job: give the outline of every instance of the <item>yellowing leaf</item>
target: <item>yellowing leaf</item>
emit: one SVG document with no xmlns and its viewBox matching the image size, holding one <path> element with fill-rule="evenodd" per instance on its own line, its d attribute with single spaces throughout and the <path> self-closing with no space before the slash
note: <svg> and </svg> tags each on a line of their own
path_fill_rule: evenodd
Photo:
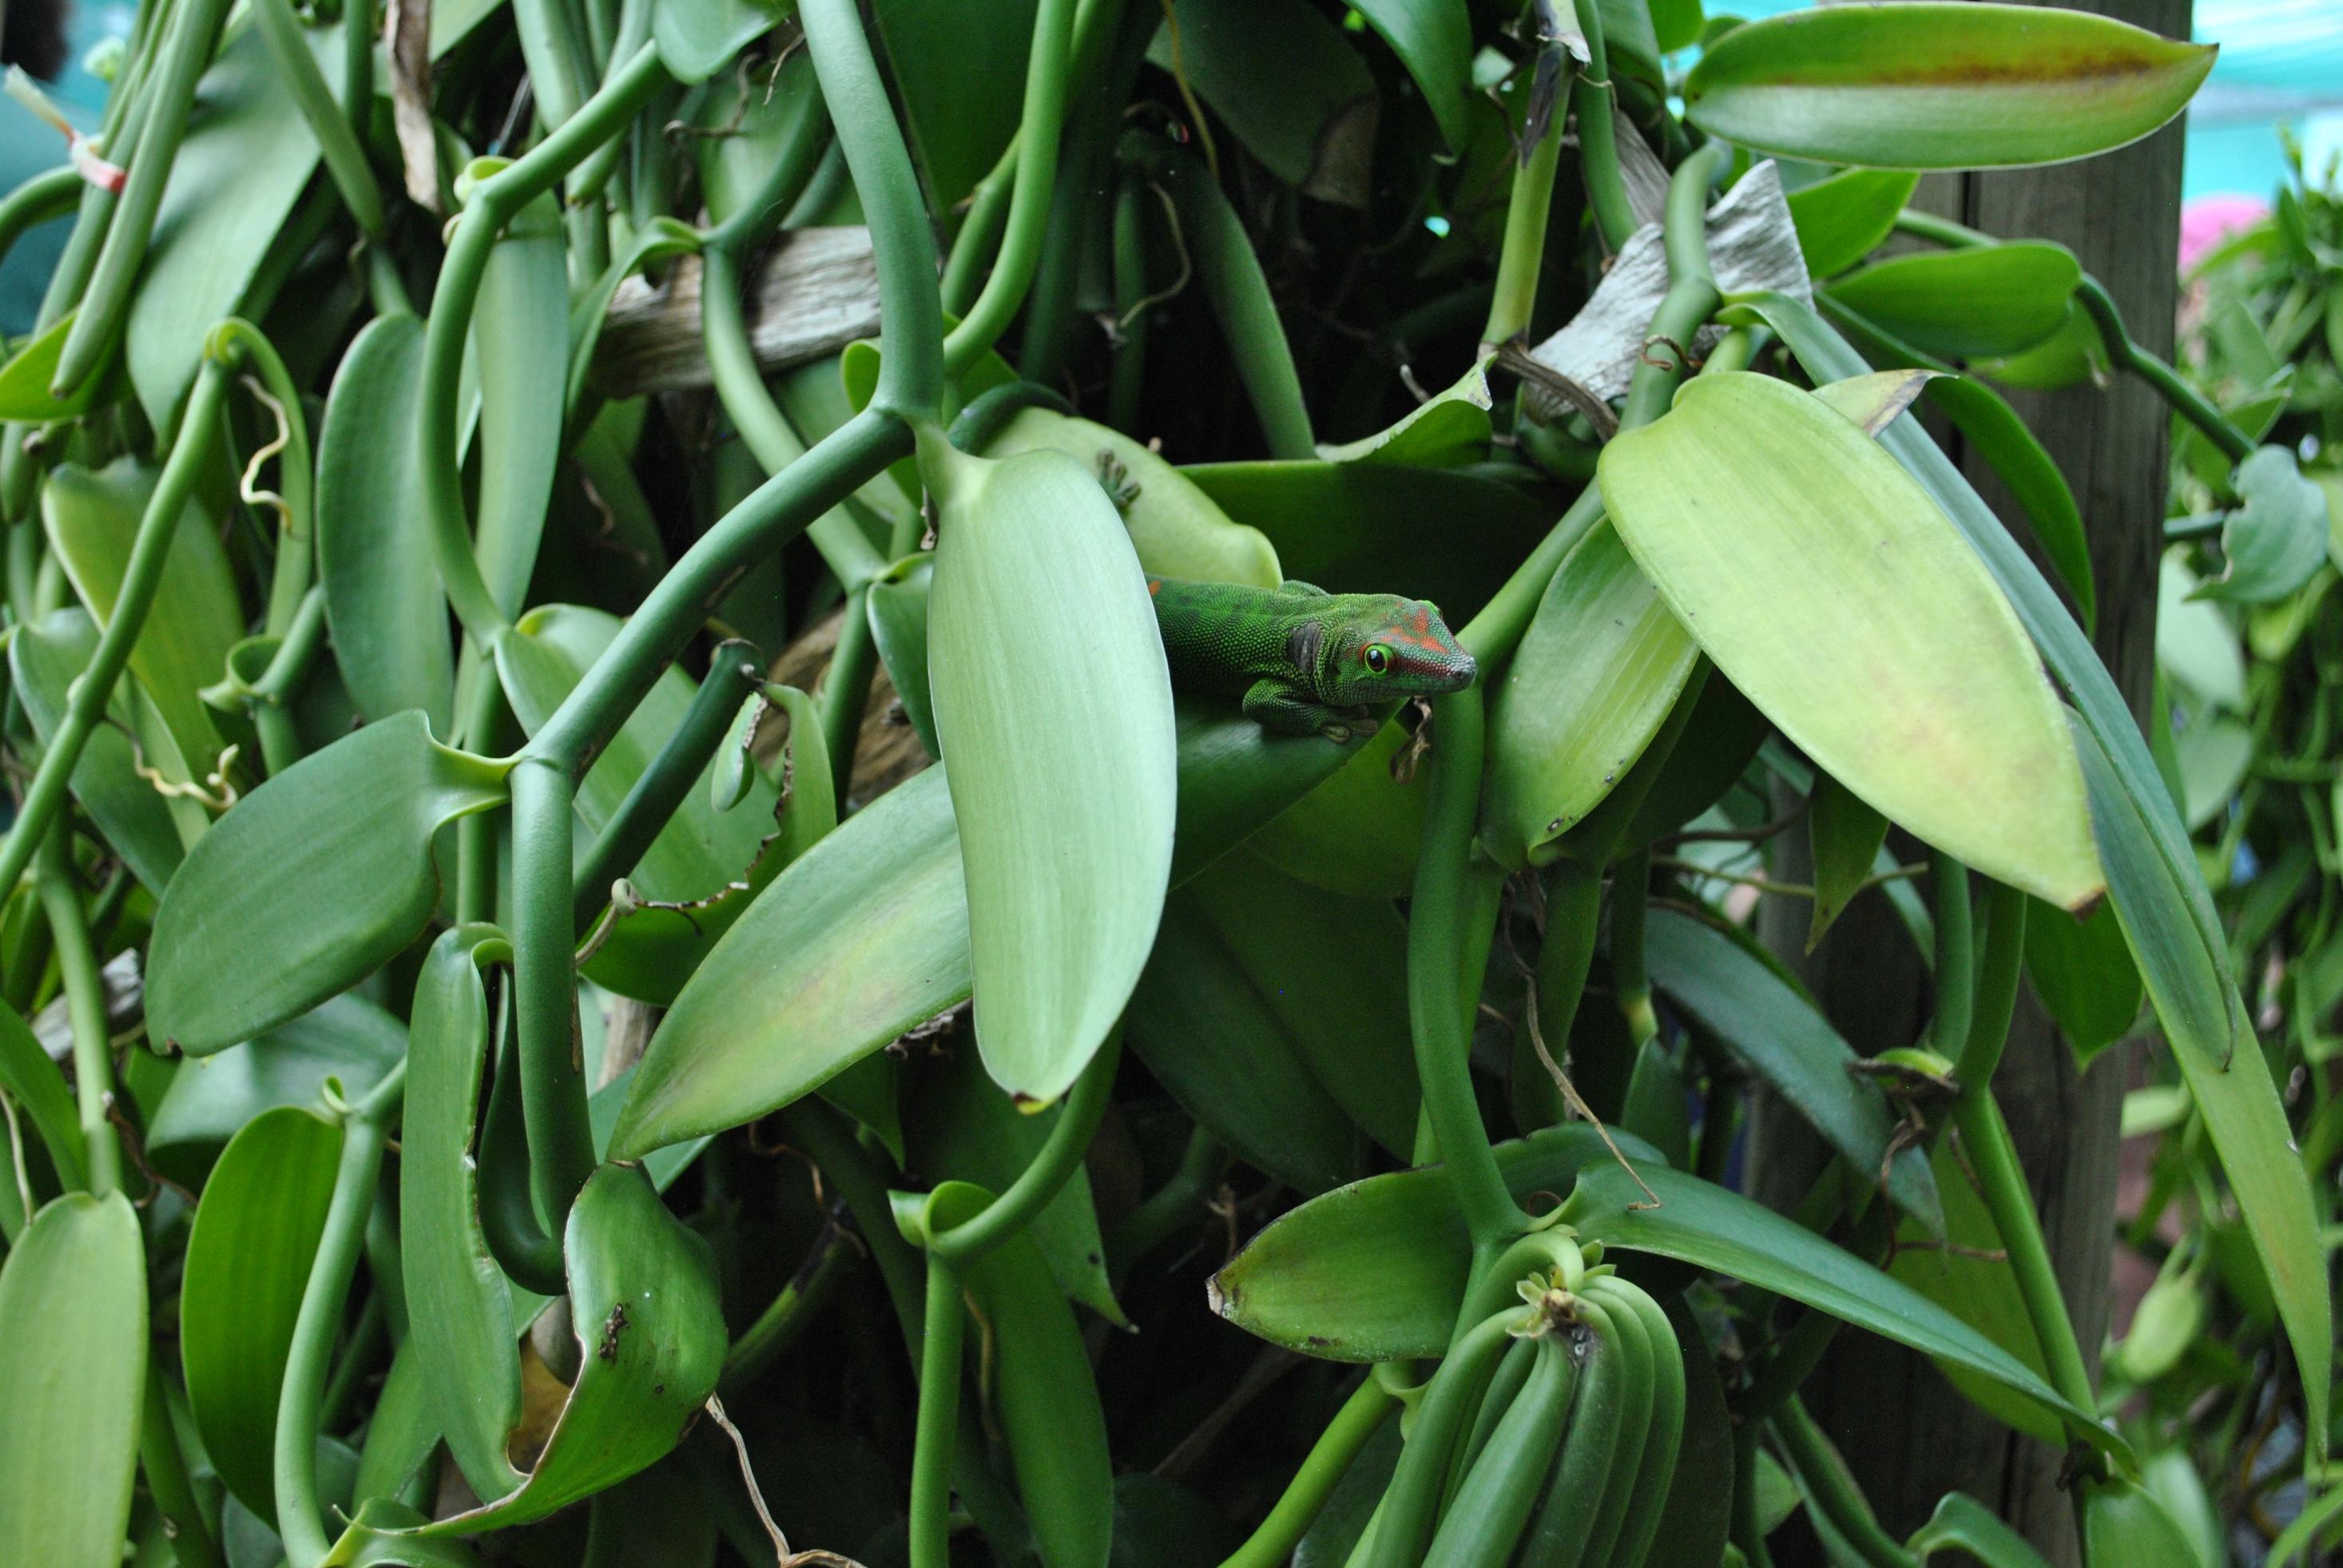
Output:
<svg viewBox="0 0 2343 1568">
<path fill-rule="evenodd" d="M 2135 26 L 2080 12 L 2015 5 L 1916 3 L 1817 9 L 1780 15 L 1736 28 L 1711 46 L 1684 85 L 1686 116 L 1704 131 L 1765 153 L 1880 168 L 1954 168 L 2022 166 L 2071 160 L 2120 146 L 2157 130 L 2184 106 L 2212 65 L 2214 48 L 2165 39 Z"/>
<path fill-rule="evenodd" d="M 2067 909 L 2086 908 L 2104 888 L 2073 744 L 2035 648 L 1977 557 L 1916 480 L 1843 416 L 1787 384 L 1749 373 L 1704 377 L 1687 387 L 1671 414 L 1606 448 L 1598 476 L 1619 535 L 1660 595 L 1729 678 L 1821 767 L 1894 821 L 1986 873 Z"/>
</svg>

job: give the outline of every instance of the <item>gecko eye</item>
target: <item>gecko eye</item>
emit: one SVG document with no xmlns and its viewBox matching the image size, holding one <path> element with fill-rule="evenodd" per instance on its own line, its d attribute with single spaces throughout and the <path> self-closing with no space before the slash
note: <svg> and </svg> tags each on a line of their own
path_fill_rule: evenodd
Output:
<svg viewBox="0 0 2343 1568">
<path fill-rule="evenodd" d="M 1363 652 L 1363 662 L 1371 673 L 1380 677 L 1387 674 L 1392 668 L 1393 660 L 1390 650 L 1383 645 L 1369 645 Z"/>
</svg>

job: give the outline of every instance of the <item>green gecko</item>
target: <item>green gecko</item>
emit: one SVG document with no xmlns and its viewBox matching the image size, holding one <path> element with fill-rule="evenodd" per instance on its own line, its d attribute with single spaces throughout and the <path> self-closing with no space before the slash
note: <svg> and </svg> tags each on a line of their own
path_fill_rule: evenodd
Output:
<svg viewBox="0 0 2343 1568">
<path fill-rule="evenodd" d="M 1289 580 L 1274 590 L 1249 585 L 1186 581 L 1150 576 L 1147 580 L 1175 687 L 1241 697 L 1244 714 L 1266 729 L 1288 735 L 1320 734 L 1340 742 L 1372 730 L 1371 705 L 1403 697 L 1453 692 L 1471 685 L 1476 675 L 1475 660 L 1456 643 L 1433 605 L 1389 594 L 1332 594 L 1309 583 Z"/>
</svg>

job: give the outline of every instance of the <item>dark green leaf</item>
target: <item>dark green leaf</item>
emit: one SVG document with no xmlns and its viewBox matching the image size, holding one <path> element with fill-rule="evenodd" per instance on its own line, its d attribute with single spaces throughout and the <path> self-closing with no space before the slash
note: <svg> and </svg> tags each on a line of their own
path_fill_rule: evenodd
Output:
<svg viewBox="0 0 2343 1568">
<path fill-rule="evenodd" d="M 1811 953 L 1832 924 L 1867 882 L 1888 827 L 1887 819 L 1826 773 L 1817 772 L 1808 803 L 1808 829 L 1815 869 L 1815 891 L 1805 949 Z"/>
<path fill-rule="evenodd" d="M 1418 1100 L 1405 987 L 1405 925 L 1387 900 L 1350 899 L 1312 889 L 1252 854 L 1250 843 L 1215 863 L 1185 885 L 1189 909 L 1242 970 L 1312 1071 L 1359 1128 L 1397 1158 L 1413 1147 Z"/>
<path fill-rule="evenodd" d="M 1637 1053 L 1620 1117 L 1620 1126 L 1651 1144 L 1673 1165 L 1682 1170 L 1690 1166 L 1690 1121 L 1686 1086 L 1681 1074 L 1658 1040 L 1645 1040 Z"/>
<path fill-rule="evenodd" d="M 1398 592 L 1435 603 L 1452 625 L 1462 625 L 1505 579 L 1515 564 L 1550 528 L 1556 511 L 1533 495 L 1473 469 L 1426 469 L 1403 465 L 1267 461 L 1192 466 L 1182 469 L 1234 520 L 1258 528 L 1271 540 L 1285 575 L 1335 591 Z"/>
<path fill-rule="evenodd" d="M 130 654 L 129 669 L 163 719 L 187 778 L 199 782 L 216 766 L 221 739 L 198 690 L 221 678 L 229 649 L 245 637 L 246 627 L 230 567 L 215 522 L 201 500 L 194 500 L 176 522 L 158 590 Z M 48 537 L 83 605 L 101 628 L 112 614 L 145 510 L 156 481 L 157 471 L 126 456 L 96 471 L 68 464 L 54 472 L 42 490 L 43 517 Z"/>
<path fill-rule="evenodd" d="M 86 1184 L 85 1147 L 72 1089 L 18 1013 L 0 1001 L 0 1089 L 13 1107 L 22 1111 L 45 1151 L 61 1181 L 69 1188 Z"/>
<path fill-rule="evenodd" d="M 1652 981 L 1805 1118 L 1867 1181 L 1878 1180 L 1885 1169 L 1887 1190 L 1898 1206 L 1941 1235 L 1944 1212 L 1924 1154 L 1916 1148 L 1901 1148 L 1889 1164 L 1896 1121 L 1881 1090 L 1847 1071 L 1858 1057 L 1822 1016 L 1761 960 L 1697 918 L 1664 909 L 1652 911 L 1645 938 Z"/>
<path fill-rule="evenodd" d="M 1032 1115 L 1020 1111 L 985 1072 L 975 1052 L 962 1050 L 933 1074 L 914 1108 L 909 1131 L 917 1168 L 937 1177 L 970 1181 L 999 1191 L 1006 1189 L 1037 1156 L 1064 1110 L 1060 1105 Z M 1024 1232 L 1047 1261 L 1057 1290 L 1121 1326 L 1125 1322 L 1104 1269 L 1102 1243 L 1088 1172 L 1079 1167 Z M 863 1059 L 866 1063 L 888 1059 L 876 1055 Z"/>
<path fill-rule="evenodd" d="M 1197 909 L 1194 891 L 1182 889 L 1168 904 L 1152 954 L 1130 1002 L 1127 1023 L 1133 1047 L 1183 1110 L 1243 1158 L 1305 1193 L 1322 1191 L 1359 1174 L 1363 1152 L 1358 1131 L 1315 1074 L 1246 968 L 1244 958 L 1226 945 Z"/>
<path fill-rule="evenodd" d="M 1923 351 L 1950 359 L 2015 353 L 2046 339 L 2063 324 L 2080 276 L 2079 264 L 2063 246 L 2026 241 L 1899 256 L 1873 264 L 1835 281 L 1827 290 L 1831 298 Z"/>
<path fill-rule="evenodd" d="M 998 5 L 970 5 L 960 0 L 879 0 L 872 9 L 903 106 L 911 149 L 922 167 L 935 211 L 948 211 L 964 199 L 990 169 L 1018 128 L 1036 0 L 1001 0 Z"/>
<path fill-rule="evenodd" d="M 207 333 L 239 306 L 318 161 L 318 147 L 256 27 L 233 36 L 199 83 L 194 109 L 166 185 L 123 340 L 129 373 L 147 417 L 157 427 L 169 428 L 195 376 Z M 332 90 L 339 96 L 345 53 L 338 26 L 304 29 L 305 39 Z"/>
<path fill-rule="evenodd" d="M 2127 1034 L 2139 1010 L 2143 994 L 2140 977 L 2113 909 L 2103 906 L 2081 921 L 2034 900 L 2030 906 L 2026 945 L 2026 971 L 2036 993 L 2066 1036 L 2080 1068 L 2087 1068 L 2099 1052 Z"/>
<path fill-rule="evenodd" d="M 1179 0 L 1165 29 L 1157 35 L 1148 53 L 1151 63 L 1167 71 L 1176 68 L 1247 149 L 1281 180 L 1312 196 L 1359 208 L 1367 206 L 1379 105 L 1373 79 L 1339 27 L 1303 0 Z"/>
<path fill-rule="evenodd" d="M 138 754 L 131 738 L 142 697 L 132 686 L 118 686 L 108 704 L 106 720 L 93 729 L 71 778 L 73 794 L 146 890 L 158 895 L 175 874 L 183 856 L 181 837 L 167 799 L 137 774 Z M 45 747 L 65 716 L 73 684 L 88 667 L 100 635 L 85 610 L 71 606 L 15 628 L 8 642 L 14 689 Z M 150 733 L 160 720 L 149 719 Z"/>
<path fill-rule="evenodd" d="M 1393 899 L 1410 893 L 1422 833 L 1429 779 L 1423 769 L 1393 769 L 1413 738 L 1404 723 L 1396 720 L 1387 723 L 1335 773 L 1246 840 L 1245 849 L 1302 882 L 1350 899 Z"/>
<path fill-rule="evenodd" d="M 318 570 L 337 664 L 358 711 L 375 721 L 408 709 L 422 709 L 436 734 L 453 733 L 454 677 L 448 611 L 422 498 L 421 477 L 406 442 L 386 435 L 411 428 L 417 417 L 425 329 L 417 317 L 404 313 L 380 317 L 363 329 L 341 360 L 329 394 L 318 444 L 317 505 Z"/>
<path fill-rule="evenodd" d="M 1938 1503 L 1929 1521 L 1907 1541 L 1906 1547 L 1926 1563 L 1936 1553 L 1953 1549 L 1966 1553 L 1988 1568 L 2046 1568 L 2046 1564 L 2026 1542 L 1983 1504 L 1963 1493 L 1947 1493 Z"/>
<path fill-rule="evenodd" d="M 653 36 L 659 46 L 661 63 L 679 82 L 699 83 L 727 65 L 740 50 L 787 19 L 795 10 L 793 0 L 666 0 L 652 8 Z"/>
<path fill-rule="evenodd" d="M 2123 1458 L 2129 1454 L 2125 1441 L 2092 1416 L 2066 1403 L 2042 1378 L 1934 1303 L 1791 1220 L 1723 1188 L 1659 1166 L 1637 1166 L 1637 1172 L 1660 1201 L 1654 1208 L 1634 1176 L 1614 1164 L 1597 1162 L 1585 1168 L 1562 1213 L 1587 1241 L 1677 1259 L 1790 1298 L 2005 1384 L 2063 1421 L 2069 1434 Z"/>
<path fill-rule="evenodd" d="M 1849 169 L 1787 194 L 1787 201 L 1809 271 L 1817 278 L 1831 277 L 1861 261 L 1887 236 L 1900 210 L 1908 201 L 1919 177 L 1913 172 L 1878 169 Z"/>
<path fill-rule="evenodd" d="M 1460 151 L 1467 145 L 1466 100 L 1470 89 L 1473 46 L 1471 18 L 1463 0 L 1345 0 L 1399 55 L 1420 88 L 1452 151 Z"/>
<path fill-rule="evenodd" d="M 343 1140 L 340 1126 L 306 1110 L 282 1107 L 257 1115 L 228 1143 L 205 1186 L 187 1245 L 180 1307 L 182 1361 L 188 1398 L 206 1450 L 221 1479 L 236 1497 L 265 1521 L 275 1521 L 273 1447 L 280 1391 L 297 1314 L 332 1198 Z"/>
<path fill-rule="evenodd" d="M 146 1151 L 167 1172 L 197 1179 L 205 1163 L 250 1121 L 275 1107 L 316 1105 L 328 1079 L 338 1080 L 344 1098 L 352 1102 L 364 1096 L 407 1052 L 407 1029 L 393 1014 L 358 995 L 344 993 L 247 1042 L 183 1062 L 147 1124 Z"/>
<path fill-rule="evenodd" d="M 431 839 L 442 823 L 503 802 L 508 763 L 492 762 L 439 746 L 420 713 L 409 712 L 367 727 L 284 771 L 239 802 L 201 840 L 174 879 L 157 911 L 146 979 L 147 1025 L 153 1036 L 198 1056 L 226 1048 L 289 1020 L 366 977 L 422 932 L 439 900 Z"/>
</svg>

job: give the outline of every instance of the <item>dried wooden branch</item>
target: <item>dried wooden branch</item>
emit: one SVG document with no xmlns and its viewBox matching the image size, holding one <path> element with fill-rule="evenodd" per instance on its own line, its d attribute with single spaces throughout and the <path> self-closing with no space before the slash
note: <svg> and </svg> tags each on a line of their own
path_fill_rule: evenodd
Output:
<svg viewBox="0 0 2343 1568">
<path fill-rule="evenodd" d="M 867 229 L 858 226 L 799 229 L 781 235 L 757 270 L 746 307 L 751 347 L 761 369 L 777 370 L 836 352 L 851 341 L 877 335 L 879 306 L 875 268 Z M 697 258 L 685 258 L 657 287 L 637 277 L 620 286 L 595 354 L 593 378 L 599 387 L 620 396 L 709 387 L 711 377 L 703 348 L 700 306 L 701 269 Z"/>
</svg>

